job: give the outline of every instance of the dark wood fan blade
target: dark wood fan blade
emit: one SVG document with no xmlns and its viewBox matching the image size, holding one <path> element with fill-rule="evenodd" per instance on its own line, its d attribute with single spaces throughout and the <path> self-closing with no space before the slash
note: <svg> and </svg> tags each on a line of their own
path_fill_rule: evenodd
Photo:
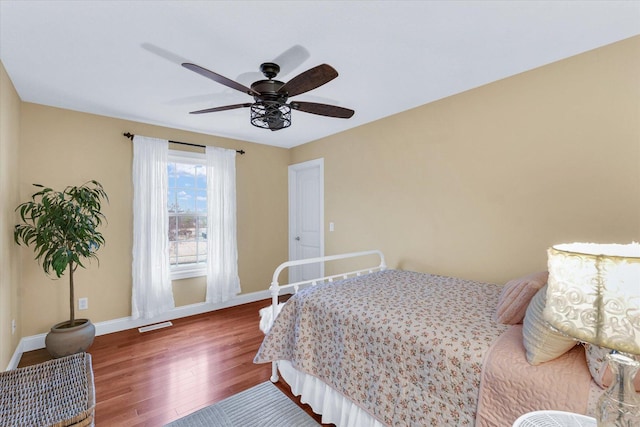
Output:
<svg viewBox="0 0 640 427">
<path fill-rule="evenodd" d="M 219 83 L 226 86 L 251 95 L 260 95 L 259 93 L 252 89 L 230 79 L 209 70 L 195 64 L 189 63 L 183 63 L 182 66 L 203 76 Z"/>
<path fill-rule="evenodd" d="M 326 64 L 321 64 L 300 74 L 289 81 L 278 90 L 279 93 L 287 92 L 289 97 L 295 96 L 306 92 L 325 84 L 334 79 L 338 76 L 338 72 L 332 67 Z"/>
<path fill-rule="evenodd" d="M 324 104 L 308 102 L 296 102 L 298 101 L 290 103 L 291 108 L 301 111 L 314 114 L 331 117 L 348 119 L 354 115 L 354 110 L 336 106 Z"/>
<path fill-rule="evenodd" d="M 243 104 L 237 104 L 211 108 L 200 110 L 190 112 L 189 114 L 199 114 L 215 112 L 223 111 L 240 108 L 250 107 L 253 104 L 249 103 L 245 103 Z"/>
</svg>

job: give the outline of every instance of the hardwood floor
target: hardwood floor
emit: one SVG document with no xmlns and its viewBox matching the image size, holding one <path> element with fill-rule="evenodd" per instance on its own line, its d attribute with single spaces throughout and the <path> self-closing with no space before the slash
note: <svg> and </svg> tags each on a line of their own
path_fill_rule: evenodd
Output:
<svg viewBox="0 0 640 427">
<path fill-rule="evenodd" d="M 265 381 L 270 380 L 271 364 L 254 364 L 253 359 L 263 339 L 263 335 L 258 326 L 259 321 L 258 310 L 270 304 L 270 299 L 172 321 L 172 327 L 141 333 L 136 329 L 98 336 L 89 350 L 92 357 L 96 395 L 96 426 L 160 426 Z M 24 353 L 19 366 L 24 366 L 41 362 L 50 358 L 45 349 Z M 276 385 L 293 400 L 320 423 L 320 417 L 312 412 L 309 406 L 301 403 L 291 393 L 287 384 L 280 380 Z"/>
</svg>

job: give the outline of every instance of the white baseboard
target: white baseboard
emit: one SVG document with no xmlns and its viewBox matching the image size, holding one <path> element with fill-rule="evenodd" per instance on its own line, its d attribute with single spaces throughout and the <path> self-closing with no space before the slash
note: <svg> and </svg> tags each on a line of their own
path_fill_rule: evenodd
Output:
<svg viewBox="0 0 640 427">
<path fill-rule="evenodd" d="M 204 313 L 257 301 L 271 298 L 271 293 L 267 290 L 246 294 L 241 294 L 223 303 L 199 303 L 177 307 L 170 311 L 162 314 L 151 319 L 132 319 L 131 316 L 95 323 L 96 332 L 96 336 L 107 334 L 140 327 Z M 45 348 L 45 341 L 46 333 L 21 338 L 7 369 L 16 369 L 24 352 Z M 260 320 L 256 318 L 257 324 Z"/>
<path fill-rule="evenodd" d="M 7 370 L 9 370 L 17 368 L 20 361 L 20 359 L 24 351 L 22 349 L 22 339 L 18 344 L 16 349 L 6 369 Z"/>
</svg>

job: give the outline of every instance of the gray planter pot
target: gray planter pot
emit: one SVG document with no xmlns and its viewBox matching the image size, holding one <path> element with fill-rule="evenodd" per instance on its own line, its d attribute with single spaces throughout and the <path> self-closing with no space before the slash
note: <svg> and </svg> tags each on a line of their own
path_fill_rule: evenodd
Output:
<svg viewBox="0 0 640 427">
<path fill-rule="evenodd" d="M 45 339 L 46 348 L 50 355 L 56 358 L 63 357 L 69 355 L 86 351 L 92 345 L 95 335 L 95 327 L 89 319 L 76 319 L 76 326 L 69 327 L 69 321 L 59 323 L 53 326 Z"/>
</svg>

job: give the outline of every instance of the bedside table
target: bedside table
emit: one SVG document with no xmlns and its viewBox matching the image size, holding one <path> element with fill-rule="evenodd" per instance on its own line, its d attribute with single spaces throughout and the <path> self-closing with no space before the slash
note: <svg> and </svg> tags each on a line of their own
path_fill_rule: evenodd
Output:
<svg viewBox="0 0 640 427">
<path fill-rule="evenodd" d="M 521 416 L 517 419 L 513 425 L 513 427 L 596 427 L 597 423 L 594 418 L 583 415 L 568 412 L 548 410 L 529 412 Z"/>
</svg>

